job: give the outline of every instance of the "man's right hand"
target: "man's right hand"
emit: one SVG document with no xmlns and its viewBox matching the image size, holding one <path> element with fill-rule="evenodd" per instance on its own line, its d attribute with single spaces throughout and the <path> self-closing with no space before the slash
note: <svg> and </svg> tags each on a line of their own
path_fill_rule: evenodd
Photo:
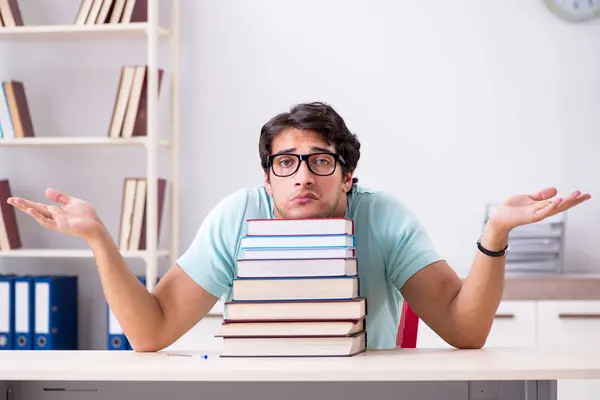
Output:
<svg viewBox="0 0 600 400">
<path fill-rule="evenodd" d="M 28 214 L 44 227 L 63 233 L 83 238 L 89 242 L 105 231 L 105 227 L 92 206 L 87 202 L 77 198 L 71 197 L 52 188 L 48 188 L 45 192 L 46 198 L 60 205 L 47 205 L 16 197 L 12 197 L 7 200 L 7 203 Z"/>
</svg>

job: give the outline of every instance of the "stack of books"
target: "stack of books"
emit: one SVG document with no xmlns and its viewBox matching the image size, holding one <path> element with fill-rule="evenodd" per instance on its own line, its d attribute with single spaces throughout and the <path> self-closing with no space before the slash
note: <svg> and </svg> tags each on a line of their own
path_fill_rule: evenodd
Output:
<svg viewBox="0 0 600 400">
<path fill-rule="evenodd" d="M 236 277 L 233 282 L 232 301 L 225 303 L 226 313 L 218 336 L 223 338 L 223 349 L 220 357 L 298 357 L 353 356 L 366 350 L 366 299 L 360 296 L 357 258 L 355 251 L 354 225 L 352 220 L 341 218 L 321 219 L 248 219 L 248 231 L 241 241 Z"/>
<path fill-rule="evenodd" d="M 148 12 L 148 0 L 81 0 L 74 24 L 79 25 L 107 24 L 141 22 L 147 22 Z"/>
</svg>

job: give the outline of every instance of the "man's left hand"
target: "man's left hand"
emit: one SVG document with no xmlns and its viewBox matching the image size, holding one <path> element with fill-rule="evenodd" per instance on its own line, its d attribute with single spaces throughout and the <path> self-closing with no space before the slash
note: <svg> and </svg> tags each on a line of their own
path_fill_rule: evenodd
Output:
<svg viewBox="0 0 600 400">
<path fill-rule="evenodd" d="M 569 209 L 591 198 L 590 194 L 584 194 L 579 191 L 575 191 L 565 198 L 559 197 L 555 197 L 558 193 L 556 188 L 550 187 L 542 190 L 534 194 L 527 194 L 512 196 L 500 205 L 490 217 L 490 222 L 495 228 L 507 233 L 515 227 L 541 221 L 549 217 Z"/>
</svg>

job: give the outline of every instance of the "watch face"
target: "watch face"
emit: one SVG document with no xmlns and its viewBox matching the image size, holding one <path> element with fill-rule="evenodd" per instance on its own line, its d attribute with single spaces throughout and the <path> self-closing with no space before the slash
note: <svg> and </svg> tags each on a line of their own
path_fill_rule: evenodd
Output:
<svg viewBox="0 0 600 400">
<path fill-rule="evenodd" d="M 586 21 L 598 17 L 600 14 L 600 0 L 543 0 L 547 7 L 556 15 L 565 20 L 576 22 L 581 21 Z"/>
</svg>

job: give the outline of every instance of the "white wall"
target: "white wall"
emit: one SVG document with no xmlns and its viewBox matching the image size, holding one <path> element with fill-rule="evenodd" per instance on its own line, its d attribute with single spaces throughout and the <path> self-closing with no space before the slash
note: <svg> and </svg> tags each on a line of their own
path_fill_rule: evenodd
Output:
<svg viewBox="0 0 600 400">
<path fill-rule="evenodd" d="M 180 0 L 182 8 L 181 211 L 180 251 L 184 251 L 208 211 L 222 197 L 240 187 L 262 183 L 257 147 L 259 129 L 268 118 L 298 102 L 318 100 L 333 104 L 362 142 L 362 154 L 357 173 L 363 185 L 388 190 L 405 201 L 421 218 L 437 247 L 460 274 L 468 272 L 482 224 L 484 203 L 555 184 L 564 195 L 577 188 L 596 194 L 600 186 L 593 172 L 599 170 L 600 128 L 596 108 L 600 107 L 600 24 L 573 25 L 560 22 L 545 9 L 541 2 L 464 0 L 460 2 L 309 0 L 300 2 L 223 0 L 219 1 Z M 106 135 L 121 64 L 145 61 L 144 43 L 1 44 L 0 77 L 25 81 L 37 136 Z M 123 177 L 145 173 L 142 149 L 0 149 L 0 177 L 10 177 L 15 193 L 42 201 L 43 188 L 52 185 L 93 202 L 116 237 Z M 101 291 L 92 260 L 0 260 L 2 271 L 82 271 L 82 346 L 100 348 L 104 347 L 104 320 L 93 315 L 104 315 Z M 600 271 L 600 255 L 594 251 L 599 231 L 600 206 L 594 200 L 573 211 L 569 218 L 566 261 L 568 271 Z M 78 0 L 55 2 L 20 0 L 26 23 L 71 23 L 77 11 Z M 25 216 L 18 216 L 24 243 L 32 247 L 85 247 L 83 242 L 42 230 Z M 206 321 L 177 345 L 184 347 L 201 346 L 200 332 L 211 336 L 219 320 Z M 168 122 L 168 96 L 161 96 L 162 123 Z M 168 174 L 168 157 L 162 153 L 160 170 Z M 144 264 L 134 262 L 131 267 L 142 273 Z"/>
</svg>

